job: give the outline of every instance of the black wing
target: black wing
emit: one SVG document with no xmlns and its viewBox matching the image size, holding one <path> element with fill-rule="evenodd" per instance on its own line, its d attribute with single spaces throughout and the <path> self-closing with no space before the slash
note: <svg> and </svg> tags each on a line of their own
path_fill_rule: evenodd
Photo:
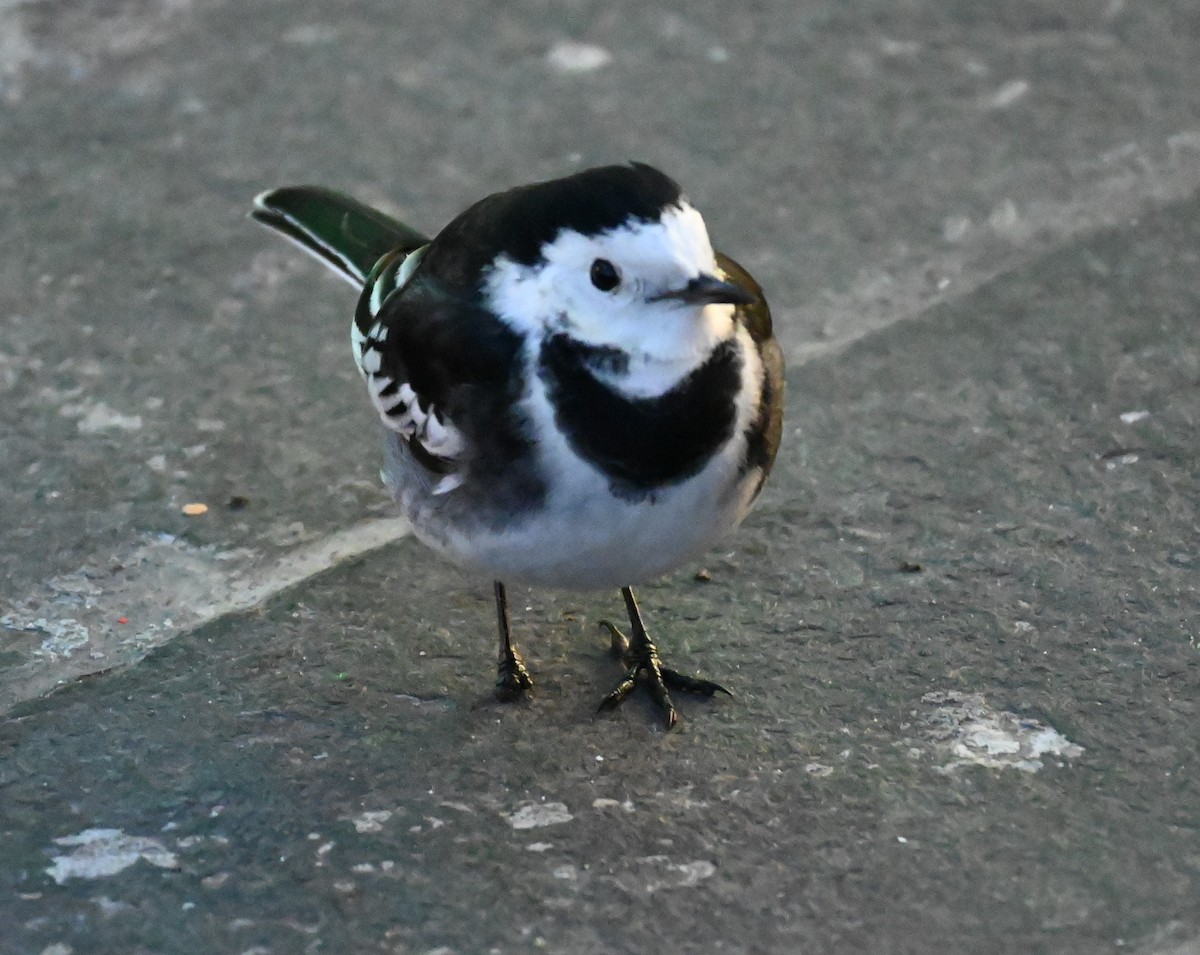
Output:
<svg viewBox="0 0 1200 955">
<path fill-rule="evenodd" d="M 404 437 L 412 454 L 423 467 L 439 476 L 434 493 L 445 493 L 459 486 L 469 466 L 479 476 L 495 471 L 530 445 L 515 411 L 524 385 L 521 339 L 491 313 L 460 296 L 452 295 L 441 284 L 418 273 L 381 301 L 365 333 L 360 362 L 374 403 L 387 427 Z M 369 283 L 360 302 L 360 329 L 371 316 Z"/>
</svg>

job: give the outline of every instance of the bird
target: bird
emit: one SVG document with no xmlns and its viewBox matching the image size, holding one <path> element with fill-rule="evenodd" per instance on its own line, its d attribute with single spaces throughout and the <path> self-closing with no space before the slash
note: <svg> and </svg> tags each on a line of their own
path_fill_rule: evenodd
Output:
<svg viewBox="0 0 1200 955">
<path fill-rule="evenodd" d="M 673 179 L 645 162 L 599 166 L 495 193 L 467 207 L 432 237 L 344 194 L 321 186 L 284 186 L 257 195 L 250 215 L 321 261 L 360 292 L 351 327 L 351 350 L 384 431 L 382 479 L 418 539 L 457 565 L 492 580 L 499 640 L 496 697 L 509 702 L 527 696 L 534 683 L 511 635 L 506 584 L 620 591 L 629 621 L 629 635 L 607 620 L 601 622 L 625 671 L 598 709 L 612 710 L 643 684 L 669 730 L 679 719 L 670 691 L 706 697 L 730 692 L 718 683 L 667 668 L 646 627 L 632 589 L 698 556 L 738 526 L 763 488 L 781 442 L 785 364 L 762 288 L 742 265 L 714 249 L 703 218 Z"/>
</svg>

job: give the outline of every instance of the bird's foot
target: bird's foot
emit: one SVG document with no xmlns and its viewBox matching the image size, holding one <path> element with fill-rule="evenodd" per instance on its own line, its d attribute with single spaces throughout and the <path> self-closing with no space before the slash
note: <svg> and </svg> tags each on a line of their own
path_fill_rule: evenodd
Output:
<svg viewBox="0 0 1200 955">
<path fill-rule="evenodd" d="M 648 636 L 639 641 L 631 642 L 622 631 L 609 621 L 602 620 L 598 624 L 610 633 L 612 653 L 629 668 L 624 677 L 614 690 L 601 701 L 598 709 L 603 712 L 614 709 L 623 702 L 636 686 L 639 676 L 643 678 L 655 704 L 662 711 L 668 729 L 673 728 L 679 718 L 671 700 L 669 689 L 709 698 L 718 692 L 733 696 L 728 690 L 714 682 L 689 676 L 662 666 L 657 649 Z"/>
<path fill-rule="evenodd" d="M 501 654 L 498 665 L 498 677 L 496 685 L 496 698 L 502 702 L 512 702 L 524 696 L 533 686 L 533 681 L 520 656 L 515 649 L 511 649 L 506 653 Z"/>
</svg>

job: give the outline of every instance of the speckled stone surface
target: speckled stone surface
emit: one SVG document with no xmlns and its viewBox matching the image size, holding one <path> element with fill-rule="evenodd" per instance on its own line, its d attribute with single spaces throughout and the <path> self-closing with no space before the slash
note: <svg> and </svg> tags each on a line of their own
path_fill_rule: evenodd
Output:
<svg viewBox="0 0 1200 955">
<path fill-rule="evenodd" d="M 1117 953 L 1192 955 L 1199 950 L 1200 457 L 1200 107 L 1193 84 L 1200 20 L 1190 4 L 891 3 L 719 6 L 425 4 L 0 3 L 0 618 L 0 953 L 201 952 Z M 714 236 L 767 286 L 791 360 L 786 441 L 767 494 L 741 532 L 702 562 L 639 591 L 666 660 L 728 684 L 735 699 L 681 703 L 682 728 L 664 735 L 644 699 L 597 719 L 594 706 L 619 676 L 596 621 L 620 613 L 618 595 L 513 590 L 514 632 L 539 685 L 526 706 L 492 703 L 493 626 L 489 583 L 465 578 L 392 530 L 371 414 L 347 351 L 351 291 L 243 219 L 251 196 L 272 184 L 309 180 L 348 189 L 430 230 L 488 190 L 630 156 L 670 170 L 705 212 Z"/>
</svg>

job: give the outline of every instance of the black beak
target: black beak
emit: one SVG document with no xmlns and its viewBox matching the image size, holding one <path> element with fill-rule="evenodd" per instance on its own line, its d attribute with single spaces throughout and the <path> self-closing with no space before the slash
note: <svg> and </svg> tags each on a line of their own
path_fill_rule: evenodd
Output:
<svg viewBox="0 0 1200 955">
<path fill-rule="evenodd" d="M 666 301 L 675 301 L 687 304 L 699 305 L 716 304 L 751 305 L 758 302 L 758 298 L 752 293 L 740 286 L 717 278 L 711 275 L 702 274 L 691 280 L 682 288 L 666 292 L 649 298 L 649 302 Z"/>
</svg>

